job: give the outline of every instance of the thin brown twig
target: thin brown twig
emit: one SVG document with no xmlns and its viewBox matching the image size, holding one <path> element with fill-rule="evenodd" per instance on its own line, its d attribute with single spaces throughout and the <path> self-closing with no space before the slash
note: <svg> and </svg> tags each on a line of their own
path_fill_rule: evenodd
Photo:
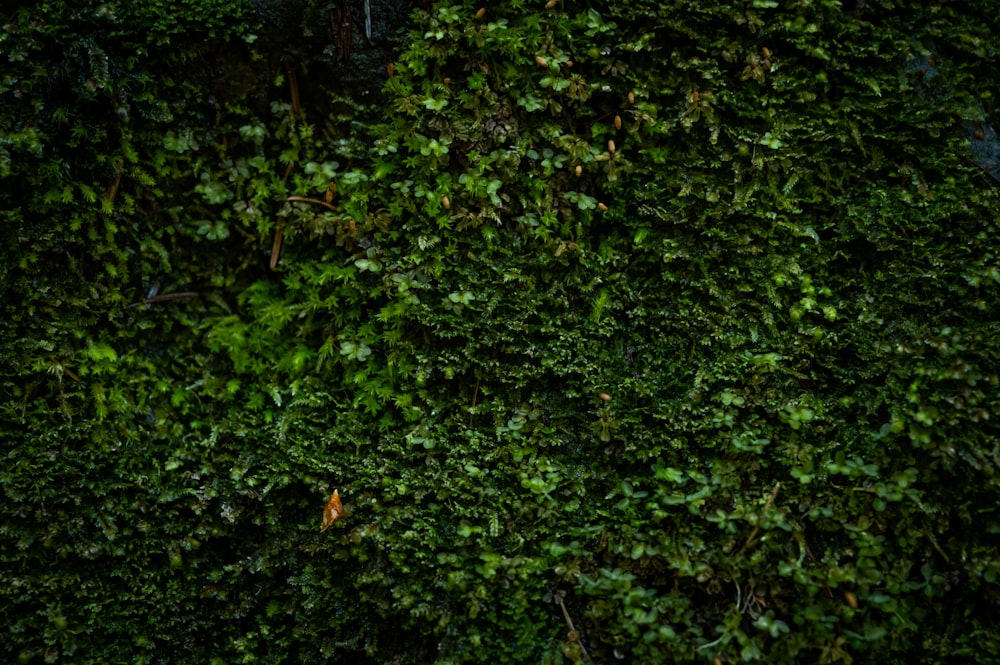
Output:
<svg viewBox="0 0 1000 665">
<path fill-rule="evenodd" d="M 580 648 L 582 653 L 587 661 L 591 661 L 589 654 L 579 639 L 579 632 L 576 630 L 563 601 L 562 596 L 556 593 L 555 596 L 560 606 L 561 610 L 570 632 L 575 634 L 577 638 L 576 641 Z"/>
<path fill-rule="evenodd" d="M 108 202 L 113 204 L 115 200 L 121 181 L 122 175 L 123 163 L 120 159 L 115 166 L 115 179 L 105 192 L 105 197 Z"/>
<path fill-rule="evenodd" d="M 274 270 L 276 267 L 280 257 L 280 252 L 282 243 L 283 235 L 284 218 L 279 216 L 272 247 L 270 262 L 270 269 Z"/>
<path fill-rule="evenodd" d="M 560 606 L 565 620 L 568 626 L 569 630 L 575 631 L 575 628 L 567 609 L 562 598 L 560 594 L 556 594 L 556 598 Z"/>
<path fill-rule="evenodd" d="M 283 64 L 285 68 L 289 83 L 291 103 L 293 111 L 296 116 L 300 115 L 301 111 L 299 96 L 299 91 L 293 62 L 290 56 L 284 56 L 283 60 Z"/>
<path fill-rule="evenodd" d="M 293 201 L 314 203 L 320 205 L 321 205 L 335 212 L 338 211 L 336 207 L 322 200 L 305 197 L 295 196 L 290 196 L 285 200 L 289 201 Z"/>
</svg>

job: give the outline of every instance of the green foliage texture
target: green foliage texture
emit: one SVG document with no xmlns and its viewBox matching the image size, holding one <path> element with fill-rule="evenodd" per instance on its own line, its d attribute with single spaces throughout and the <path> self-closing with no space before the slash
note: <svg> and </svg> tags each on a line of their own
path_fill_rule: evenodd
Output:
<svg viewBox="0 0 1000 665">
<path fill-rule="evenodd" d="M 351 94 L 321 60 L 326 25 L 306 19 L 275 28 L 257 6 L 236 0 L 49 2 L 4 9 L 0 69 L 0 453 L 0 660 L 25 663 L 715 663 L 988 662 L 1000 652 L 1000 479 L 999 191 L 970 148 L 998 118 L 1000 27 L 993 2 L 770 0 L 543 1 L 433 2 L 414 8 L 375 95 Z M 350 512 L 320 534 L 321 507 L 336 487 Z M 307 19 L 335 8 L 317 1 L 294 6 Z M 302 105 L 289 95 L 295 66 Z"/>
</svg>

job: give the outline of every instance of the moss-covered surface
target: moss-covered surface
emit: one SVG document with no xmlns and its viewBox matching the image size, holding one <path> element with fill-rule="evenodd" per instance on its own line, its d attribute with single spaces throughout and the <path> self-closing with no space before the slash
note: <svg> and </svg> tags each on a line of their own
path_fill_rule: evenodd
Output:
<svg viewBox="0 0 1000 665">
<path fill-rule="evenodd" d="M 1000 649 L 997 616 L 1000 353 L 996 120 L 1000 23 L 991 2 L 670 1 L 391 5 L 373 3 L 373 39 L 364 38 L 363 2 L 276 4 L 194 0 L 184 3 L 42 3 L 4 11 L 0 81 L 0 405 L 4 463 L 0 469 L 0 657 L 11 662 L 124 663 L 470 663 L 989 662 Z M 345 62 L 330 17 L 354 16 L 351 57 Z M 322 507 L 337 488 L 349 512 L 321 534 Z"/>
</svg>

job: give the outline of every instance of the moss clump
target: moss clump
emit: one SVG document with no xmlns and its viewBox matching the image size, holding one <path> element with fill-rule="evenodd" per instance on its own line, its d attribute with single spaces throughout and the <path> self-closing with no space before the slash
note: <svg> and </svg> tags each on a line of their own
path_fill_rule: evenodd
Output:
<svg viewBox="0 0 1000 665">
<path fill-rule="evenodd" d="M 998 404 L 996 186 L 981 173 L 967 133 L 995 122 L 997 23 L 983 2 L 931 7 L 836 2 L 532 4 L 514 1 L 494 6 L 435 4 L 415 10 L 378 94 L 324 80 L 333 34 L 272 30 L 279 23 L 243 4 L 201 3 L 188 15 L 113 7 L 8 16 L 2 34 L 12 64 L 0 96 L 3 306 L 0 384 L 5 448 L 2 567 L 3 654 L 27 662 L 609 662 L 938 662 L 996 652 L 997 583 L 996 443 L 989 427 Z M 323 504 L 336 488 L 347 512 L 321 535 Z M 302 16 L 362 8 L 310 3 Z"/>
</svg>

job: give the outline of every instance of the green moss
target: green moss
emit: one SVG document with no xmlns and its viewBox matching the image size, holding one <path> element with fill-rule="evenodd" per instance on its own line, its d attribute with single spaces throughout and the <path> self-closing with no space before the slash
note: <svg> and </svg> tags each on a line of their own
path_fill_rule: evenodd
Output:
<svg viewBox="0 0 1000 665">
<path fill-rule="evenodd" d="M 123 5 L 8 17 L 2 34 L 11 67 L 0 87 L 0 212 L 4 224 L 0 377 L 4 450 L 3 575 L 4 654 L 28 662 L 607 662 L 937 662 L 992 653 L 997 592 L 995 441 L 989 426 L 998 405 L 996 186 L 978 172 L 967 131 L 996 121 L 995 21 L 984 2 L 932 7 L 890 3 L 651 3 L 537 6 L 514 1 L 495 6 L 425 5 L 414 11 L 379 95 L 333 81 L 320 4 L 303 5 L 301 22 L 229 3 L 194 3 L 184 15 Z M 321 535 L 321 507 L 337 488 L 349 512 Z"/>
</svg>

